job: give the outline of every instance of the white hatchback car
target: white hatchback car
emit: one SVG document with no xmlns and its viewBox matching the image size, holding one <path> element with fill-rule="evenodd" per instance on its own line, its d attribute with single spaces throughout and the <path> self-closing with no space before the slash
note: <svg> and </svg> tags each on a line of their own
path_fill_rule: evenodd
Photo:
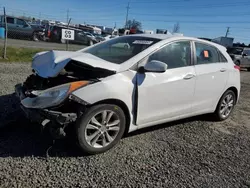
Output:
<svg viewBox="0 0 250 188">
<path fill-rule="evenodd" d="M 32 62 L 33 74 L 23 83 L 16 85 L 16 94 L 20 99 L 22 108 L 29 118 L 48 128 L 52 134 L 58 138 L 65 136 L 68 128 L 74 127 L 79 145 L 82 150 L 90 154 L 95 154 L 103 152 L 113 147 L 122 137 L 126 133 L 158 124 L 202 114 L 213 113 L 218 120 L 224 120 L 228 118 L 239 98 L 240 90 L 240 74 L 239 67 L 235 65 L 223 46 L 195 38 L 154 34 L 135 34 L 112 39 L 75 52 L 57 51 L 42 52 L 35 55 Z M 125 43 L 129 44 L 130 48 L 116 47 Z"/>
</svg>

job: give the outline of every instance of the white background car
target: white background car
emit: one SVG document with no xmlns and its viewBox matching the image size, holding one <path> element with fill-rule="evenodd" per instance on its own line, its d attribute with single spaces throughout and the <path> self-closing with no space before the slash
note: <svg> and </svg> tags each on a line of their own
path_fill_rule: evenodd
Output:
<svg viewBox="0 0 250 188">
<path fill-rule="evenodd" d="M 202 114 L 213 113 L 216 120 L 224 120 L 228 118 L 239 98 L 240 90 L 240 76 L 239 67 L 235 65 L 224 47 L 210 42 L 194 38 L 156 34 L 136 34 L 112 39 L 76 52 L 63 52 L 57 51 L 43 52 L 36 55 L 33 60 L 32 67 L 36 73 L 36 83 L 40 78 L 51 80 L 45 89 L 29 87 L 27 83 L 16 88 L 16 92 L 21 98 L 21 104 L 26 112 L 37 110 L 49 114 L 58 113 L 58 117 L 64 117 L 68 121 L 76 123 L 77 138 L 81 149 L 85 152 L 92 154 L 101 153 L 113 147 L 122 137 L 127 132 L 131 132 L 145 127 Z M 53 79 L 66 75 L 65 72 L 71 72 L 70 76 L 76 79 L 62 83 L 58 81 L 53 86 Z M 64 129 L 66 122 L 51 118 L 51 116 L 43 116 L 45 120 L 53 120 L 59 124 L 57 128 Z M 117 43 L 128 43 L 131 48 L 115 48 Z M 23 93 L 24 90 L 34 92 L 32 97 Z M 64 75 L 60 74 L 64 69 Z M 70 105 L 67 103 L 75 103 Z"/>
</svg>

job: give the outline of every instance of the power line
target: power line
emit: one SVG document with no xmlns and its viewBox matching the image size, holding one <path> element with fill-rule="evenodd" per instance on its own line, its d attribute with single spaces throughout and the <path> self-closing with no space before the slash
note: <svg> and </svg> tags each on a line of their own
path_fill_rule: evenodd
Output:
<svg viewBox="0 0 250 188">
<path fill-rule="evenodd" d="M 216 24 L 220 24 L 224 23 L 226 24 L 230 23 L 237 24 L 242 24 L 242 23 L 246 24 L 250 24 L 250 22 L 242 21 L 216 21 L 218 22 L 210 21 L 178 21 L 181 23 L 179 24 L 184 23 L 194 23 L 209 24 L 211 23 L 214 24 L 212 23 Z M 175 20 L 141 20 L 141 22 L 157 22 L 172 23 L 177 21 Z"/>
<path fill-rule="evenodd" d="M 150 16 L 168 16 L 183 17 L 181 16 L 186 17 L 198 17 L 196 16 L 203 17 L 215 17 L 222 16 L 233 17 L 246 15 L 250 15 L 250 13 L 249 12 L 245 13 L 237 13 L 231 14 L 233 13 L 227 14 L 158 14 L 142 13 L 133 13 L 133 12 L 129 14 L 133 15 L 137 15 Z"/>
<path fill-rule="evenodd" d="M 226 3 L 220 4 L 203 4 L 197 5 L 190 7 L 190 9 L 199 8 L 207 8 L 207 9 L 225 7 L 230 7 L 234 6 L 232 7 L 239 6 L 246 6 L 250 5 L 249 1 L 244 1 L 246 2 L 229 3 L 225 4 Z M 186 5 L 168 5 L 167 8 L 183 8 L 187 7 L 188 4 L 184 4 Z M 154 2 L 158 4 L 160 3 L 156 2 Z"/>
</svg>

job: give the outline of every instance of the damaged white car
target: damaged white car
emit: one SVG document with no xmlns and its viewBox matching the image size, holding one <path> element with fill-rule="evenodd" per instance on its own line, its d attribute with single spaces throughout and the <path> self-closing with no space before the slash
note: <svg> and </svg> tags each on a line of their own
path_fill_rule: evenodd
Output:
<svg viewBox="0 0 250 188">
<path fill-rule="evenodd" d="M 21 106 L 28 118 L 40 123 L 43 127 L 49 127 L 56 138 L 66 136 L 67 128 L 75 128 L 78 142 L 81 149 L 90 154 L 95 154 L 104 152 L 111 148 L 121 139 L 124 134 L 142 128 L 201 114 L 213 113 L 218 120 L 224 120 L 228 118 L 238 100 L 240 92 L 240 77 L 239 68 L 232 61 L 225 48 L 219 45 L 206 41 L 194 38 L 156 34 L 137 34 L 115 38 L 75 52 L 57 51 L 42 52 L 35 55 L 32 64 L 33 74 L 28 77 L 24 83 L 16 85 L 15 90 L 17 95 L 20 99 Z M 129 48 L 120 48 L 118 44 L 129 44 Z"/>
</svg>

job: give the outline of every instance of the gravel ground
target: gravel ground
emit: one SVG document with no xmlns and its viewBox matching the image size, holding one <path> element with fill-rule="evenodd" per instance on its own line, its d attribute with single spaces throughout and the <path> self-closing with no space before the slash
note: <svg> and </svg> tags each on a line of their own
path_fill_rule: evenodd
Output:
<svg viewBox="0 0 250 188">
<path fill-rule="evenodd" d="M 242 87 L 240 100 L 231 118 L 222 123 L 211 122 L 207 116 L 197 117 L 153 127 L 136 132 L 123 139 L 117 146 L 106 153 L 94 156 L 81 156 L 72 142 L 68 140 L 57 142 L 50 152 L 50 157 L 46 158 L 46 150 L 50 145 L 34 126 L 29 124 L 23 117 L 18 107 L 17 102 L 13 94 L 13 86 L 17 83 L 23 81 L 30 72 L 29 65 L 13 64 L 1 64 L 0 73 L 0 125 L 8 124 L 8 127 L 0 130 L 0 187 L 99 187 L 221 187 L 250 187 L 250 72 L 241 71 Z"/>
</svg>

